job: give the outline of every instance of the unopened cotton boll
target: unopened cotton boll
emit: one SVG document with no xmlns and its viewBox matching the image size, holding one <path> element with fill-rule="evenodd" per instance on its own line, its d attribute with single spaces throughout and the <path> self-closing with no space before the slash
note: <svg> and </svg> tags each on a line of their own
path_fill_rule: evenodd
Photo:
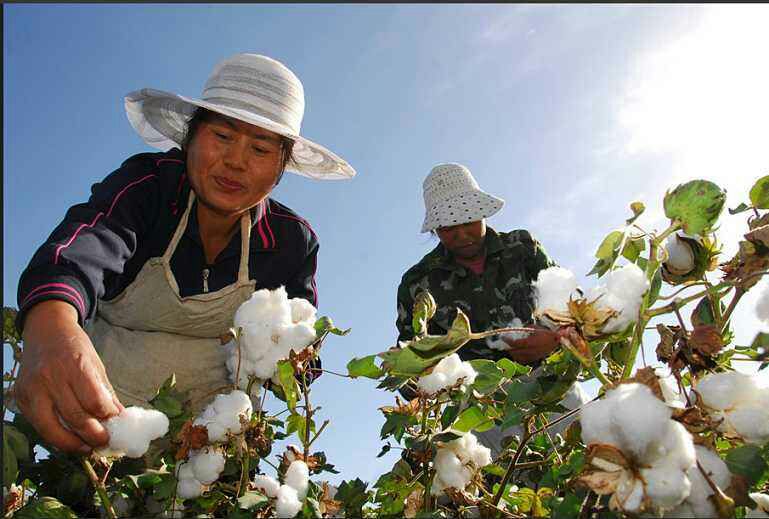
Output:
<svg viewBox="0 0 769 519">
<path fill-rule="evenodd" d="M 262 490 L 267 497 L 273 498 L 277 496 L 278 491 L 280 487 L 280 483 L 269 475 L 255 475 L 253 482 L 253 486 L 257 489 Z"/>
<path fill-rule="evenodd" d="M 292 518 L 302 509 L 303 503 L 298 497 L 297 491 L 292 487 L 288 485 L 281 485 L 277 493 L 275 506 L 276 516 L 280 518 Z"/>
<path fill-rule="evenodd" d="M 168 433 L 169 421 L 166 415 L 159 411 L 146 409 L 140 407 L 132 406 L 123 410 L 120 414 L 105 421 L 104 426 L 107 430 L 110 437 L 107 451 L 98 451 L 105 455 L 120 456 L 124 455 L 131 458 L 141 457 L 147 450 L 151 441 Z"/>
<path fill-rule="evenodd" d="M 457 354 L 452 354 L 444 358 L 435 366 L 430 374 L 419 378 L 417 382 L 418 388 L 425 394 L 431 395 L 456 384 L 462 379 L 462 387 L 470 386 L 475 380 L 477 374 L 470 363 L 461 361 Z"/>
<path fill-rule="evenodd" d="M 683 275 L 687 274 L 693 270 L 695 266 L 695 260 L 694 253 L 691 246 L 675 234 L 671 234 L 666 240 L 664 244 L 664 248 L 667 254 L 667 260 L 665 264 L 668 270 L 672 273 L 678 275 Z"/>
<path fill-rule="evenodd" d="M 538 274 L 537 280 L 532 283 L 534 290 L 536 305 L 536 312 L 541 313 L 547 310 L 552 310 L 562 312 L 568 312 L 568 306 L 567 305 L 570 298 L 577 298 L 577 281 L 575 275 L 570 271 L 561 267 L 551 267 L 541 270 Z"/>
<path fill-rule="evenodd" d="M 285 474 L 284 480 L 285 484 L 289 485 L 297 491 L 298 498 L 303 500 L 307 493 L 309 478 L 309 472 L 308 467 L 304 461 L 296 460 L 290 464 Z"/>
</svg>

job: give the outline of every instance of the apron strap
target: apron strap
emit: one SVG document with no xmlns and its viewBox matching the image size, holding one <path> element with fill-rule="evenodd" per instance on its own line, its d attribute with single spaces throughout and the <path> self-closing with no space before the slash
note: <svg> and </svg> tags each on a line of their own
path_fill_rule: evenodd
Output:
<svg viewBox="0 0 769 519">
<path fill-rule="evenodd" d="M 249 282 L 249 260 L 251 229 L 251 210 L 246 210 L 240 219 L 241 233 L 241 254 L 237 282 L 241 284 Z M 186 229 L 195 197 L 195 193 L 191 189 L 187 207 L 163 256 L 163 262 L 169 265 L 172 256 L 175 251 L 182 236 Z"/>
<path fill-rule="evenodd" d="M 162 258 L 165 264 L 169 264 L 172 256 L 182 236 L 186 229 L 189 217 L 195 198 L 194 190 L 190 190 L 187 207 L 184 212 L 172 238 Z"/>
</svg>

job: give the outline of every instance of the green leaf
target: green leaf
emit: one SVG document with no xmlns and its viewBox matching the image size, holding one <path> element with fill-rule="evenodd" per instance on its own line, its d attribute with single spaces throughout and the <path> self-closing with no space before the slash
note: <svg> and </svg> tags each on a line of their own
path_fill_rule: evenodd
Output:
<svg viewBox="0 0 769 519">
<path fill-rule="evenodd" d="M 473 389 L 484 395 L 495 391 L 503 379 L 504 375 L 503 371 L 498 367 L 494 361 L 483 359 L 469 361 L 471 365 L 477 374 L 476 378 L 472 386 Z"/>
<path fill-rule="evenodd" d="M 710 181 L 702 180 L 694 180 L 677 186 L 672 192 L 666 193 L 664 200 L 665 215 L 673 221 L 680 221 L 685 232 L 691 235 L 696 234 L 701 235 L 712 229 L 724 207 L 726 193 L 718 186 Z"/>
<path fill-rule="evenodd" d="M 481 409 L 476 406 L 471 406 L 462 411 L 453 426 L 453 429 L 463 432 L 467 432 L 472 430 L 476 430 L 482 432 L 493 427 L 494 422 L 485 415 Z"/>
<path fill-rule="evenodd" d="M 303 445 L 306 437 L 306 432 L 307 422 L 304 416 L 295 413 L 290 415 L 286 422 L 286 434 L 289 435 L 295 432 Z M 310 432 L 315 433 L 315 425 L 314 420 L 310 419 Z"/>
<path fill-rule="evenodd" d="M 412 327 L 415 335 L 419 336 L 427 333 L 427 324 L 434 315 L 437 307 L 434 299 L 429 291 L 423 290 L 417 296 L 413 308 Z"/>
<path fill-rule="evenodd" d="M 176 382 L 175 378 L 175 374 L 171 374 L 160 387 L 154 397 L 149 402 L 154 408 L 162 412 L 172 419 L 181 415 L 184 410 L 183 403 L 184 399 L 184 395 L 175 389 Z"/>
<path fill-rule="evenodd" d="M 380 431 L 380 438 L 383 439 L 392 434 L 396 440 L 400 442 L 406 429 L 410 425 L 415 425 L 417 422 L 417 417 L 408 415 L 395 413 L 390 413 L 386 415 L 386 420 Z"/>
<path fill-rule="evenodd" d="M 503 358 L 498 360 L 496 364 L 503 372 L 506 378 L 512 379 L 520 375 L 525 375 L 530 374 L 531 368 L 513 361 L 507 358 Z"/>
<path fill-rule="evenodd" d="M 611 231 L 603 240 L 599 246 L 595 254 L 595 257 L 600 260 L 613 260 L 616 256 L 623 237 L 623 231 Z"/>
<path fill-rule="evenodd" d="M 378 355 L 370 355 L 362 358 L 354 358 L 348 362 L 347 367 L 349 376 L 355 378 L 360 376 L 373 379 L 377 379 L 382 376 L 385 372 L 374 363 Z"/>
<path fill-rule="evenodd" d="M 417 339 L 409 343 L 409 347 L 420 352 L 433 352 L 433 350 L 450 350 L 455 351 L 470 340 L 471 329 L 469 319 L 461 309 L 457 309 L 457 314 L 448 333 L 444 336 L 429 336 Z"/>
<path fill-rule="evenodd" d="M 4 430 L 3 439 L 3 485 L 6 486 L 16 481 L 18 473 L 18 463 L 16 455 L 13 448 L 9 444 L 8 439 Z"/>
<path fill-rule="evenodd" d="M 456 439 L 461 437 L 461 435 L 450 431 L 439 433 L 432 437 L 432 441 L 439 442 L 437 441 L 444 442 L 449 442 Z"/>
<path fill-rule="evenodd" d="M 638 257 L 645 251 L 646 246 L 646 242 L 643 237 L 631 238 L 629 237 L 626 241 L 625 245 L 623 249 L 622 254 L 625 258 L 634 263 Z"/>
<path fill-rule="evenodd" d="M 237 499 L 238 505 L 241 509 L 250 510 L 255 510 L 262 507 L 268 503 L 268 497 L 257 491 L 247 491 L 245 494 Z"/>
<path fill-rule="evenodd" d="M 7 438 L 8 445 L 15 455 L 18 461 L 25 462 L 30 460 L 30 446 L 27 437 L 17 429 L 11 425 L 4 423 L 3 432 L 4 440 Z"/>
<path fill-rule="evenodd" d="M 609 269 L 612 264 L 612 260 L 606 259 L 599 259 L 596 263 L 591 270 L 587 275 L 589 276 L 595 274 L 599 277 L 603 276 Z"/>
<path fill-rule="evenodd" d="M 387 444 L 383 445 L 379 453 L 376 457 L 379 458 L 383 456 L 391 450 L 391 446 L 389 443 L 385 443 Z"/>
<path fill-rule="evenodd" d="M 738 214 L 752 209 L 752 206 L 748 205 L 742 202 L 739 206 L 733 209 L 728 209 L 729 213 L 732 215 Z"/>
<path fill-rule="evenodd" d="M 541 389 L 539 384 L 536 380 L 532 381 L 519 381 L 517 380 L 510 383 L 507 387 L 508 395 L 505 402 L 512 403 L 519 403 L 531 401 L 534 398 L 540 393 Z"/>
<path fill-rule="evenodd" d="M 316 336 L 319 337 L 324 333 L 330 333 L 335 335 L 342 336 L 349 334 L 352 329 L 342 330 L 334 326 L 333 322 L 331 318 L 326 316 L 322 316 L 315 322 L 314 328 L 316 332 Z"/>
<path fill-rule="evenodd" d="M 749 198 L 754 208 L 761 209 L 765 209 L 769 208 L 769 174 L 759 179 L 753 186 L 750 191 Z"/>
<path fill-rule="evenodd" d="M 367 491 L 368 484 L 357 478 L 355 480 L 343 481 L 339 486 L 335 495 L 335 499 L 342 502 L 345 513 L 344 517 L 363 517 L 362 508 L 370 497 L 370 492 Z"/>
<path fill-rule="evenodd" d="M 459 415 L 460 407 L 457 403 L 452 405 L 449 405 L 445 408 L 441 417 L 441 424 L 443 429 L 448 429 L 457 417 Z"/>
<path fill-rule="evenodd" d="M 748 481 L 749 485 L 751 486 L 762 478 L 765 474 L 768 468 L 766 462 L 761 455 L 761 450 L 758 446 L 752 445 L 746 445 L 729 450 L 726 454 L 725 460 L 730 472 L 744 476 Z"/>
<path fill-rule="evenodd" d="M 298 394 L 297 382 L 294 376 L 294 369 L 290 361 L 286 360 L 280 360 L 277 365 L 277 372 L 281 387 L 285 396 L 288 407 L 292 412 L 295 410 Z"/>
<path fill-rule="evenodd" d="M 13 517 L 19 519 L 79 519 L 76 513 L 72 510 L 53 497 L 46 496 L 29 503 L 15 513 Z"/>
</svg>

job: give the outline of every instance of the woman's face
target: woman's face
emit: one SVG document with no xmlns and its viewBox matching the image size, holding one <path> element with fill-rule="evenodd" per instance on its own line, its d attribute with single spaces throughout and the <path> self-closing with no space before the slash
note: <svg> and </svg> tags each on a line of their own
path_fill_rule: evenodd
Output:
<svg viewBox="0 0 769 519">
<path fill-rule="evenodd" d="M 239 215 L 262 201 L 273 189 L 280 173 L 282 150 L 282 137 L 276 133 L 232 118 L 213 113 L 209 118 L 200 123 L 187 151 L 187 169 L 191 185 L 201 203 L 216 213 L 225 216 Z"/>
<path fill-rule="evenodd" d="M 439 227 L 436 232 L 441 242 L 445 248 L 457 257 L 467 259 L 472 259 L 477 257 L 482 254 L 484 249 L 486 229 L 485 220 L 480 220 L 451 226 Z"/>
</svg>

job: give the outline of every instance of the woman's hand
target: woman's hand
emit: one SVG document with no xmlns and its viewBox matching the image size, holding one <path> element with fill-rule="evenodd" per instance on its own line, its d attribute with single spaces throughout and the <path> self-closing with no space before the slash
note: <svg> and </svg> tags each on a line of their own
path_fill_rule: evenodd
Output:
<svg viewBox="0 0 769 519">
<path fill-rule="evenodd" d="M 528 337 L 520 339 L 510 339 L 502 335 L 501 338 L 510 348 L 507 353 L 511 359 L 517 362 L 525 364 L 533 363 L 546 357 L 559 346 L 559 339 L 557 333 L 544 328 L 537 327 L 536 331 L 530 333 Z"/>
<path fill-rule="evenodd" d="M 100 421 L 120 413 L 123 407 L 115 395 L 106 375 L 104 367 L 89 338 L 79 324 L 76 310 L 66 302 L 55 300 L 48 300 L 35 305 L 26 317 L 23 335 L 24 344 L 20 369 L 14 391 L 17 404 L 23 415 L 46 441 L 64 451 L 87 453 L 94 447 L 105 445 L 109 439 L 108 433 Z"/>
</svg>

